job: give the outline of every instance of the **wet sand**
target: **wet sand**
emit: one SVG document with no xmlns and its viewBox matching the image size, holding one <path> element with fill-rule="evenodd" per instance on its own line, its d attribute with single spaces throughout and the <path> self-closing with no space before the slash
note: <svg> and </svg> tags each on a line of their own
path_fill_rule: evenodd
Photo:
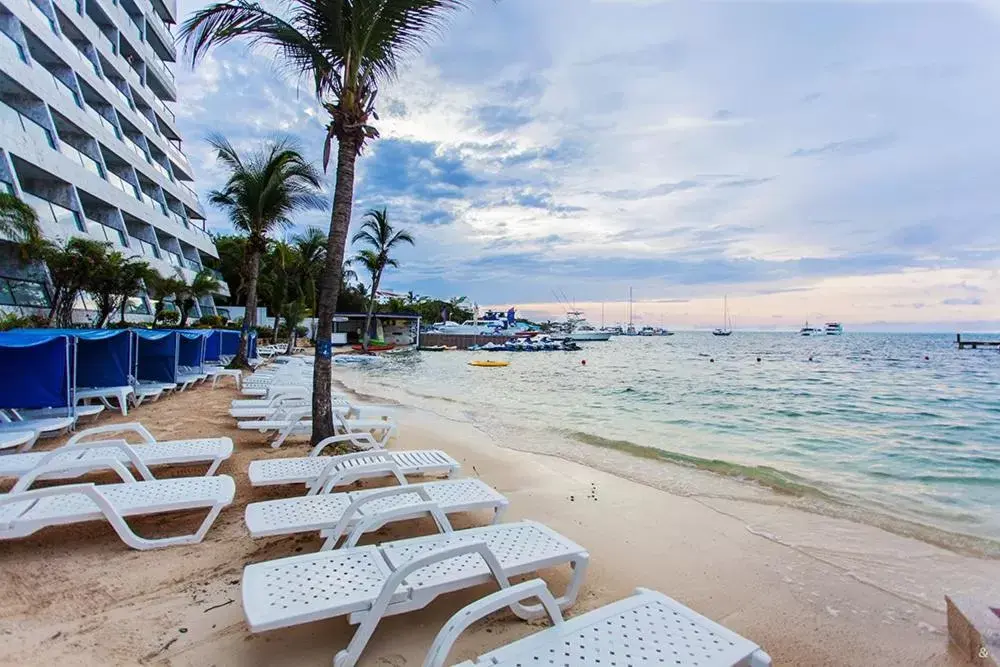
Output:
<svg viewBox="0 0 1000 667">
<path fill-rule="evenodd" d="M 763 646 L 778 665 L 961 665 L 959 654 L 948 647 L 943 592 L 1000 592 L 1000 563 L 957 554 L 869 526 L 809 513 L 768 501 L 770 491 L 665 464 L 635 461 L 625 453 L 594 450 L 602 468 L 623 471 L 620 477 L 561 457 L 514 450 L 516 442 L 494 442 L 472 424 L 404 405 L 399 411 L 400 433 L 390 448 L 442 448 L 463 464 L 463 475 L 481 478 L 511 499 L 506 521 L 529 518 L 543 522 L 590 549 L 591 563 L 574 615 L 628 595 L 637 585 L 658 589 Z M 235 389 L 199 387 L 131 411 L 128 418 L 105 414 L 98 424 L 139 420 L 161 439 L 228 436 L 237 448 L 219 472 L 236 478 L 238 494 L 200 544 L 143 552 L 129 550 L 105 523 L 52 528 L 28 538 L 0 544 L 0 635 L 0 663 L 11 664 L 327 665 L 350 638 L 353 628 L 340 618 L 252 636 L 243 621 L 239 581 L 245 564 L 316 550 L 321 543 L 317 535 L 251 540 L 242 521 L 247 502 L 301 493 L 301 488 L 252 489 L 245 474 L 250 460 L 306 454 L 308 446 L 301 440 L 272 451 L 263 435 L 238 430 L 226 411 Z M 442 597 L 423 610 L 390 618 L 380 625 L 361 660 L 364 665 L 419 665 L 441 624 L 461 606 L 492 590 L 487 586 Z M 536 630 L 505 611 L 465 632 L 450 658 L 456 663 Z M 202 515 L 145 519 L 132 524 L 143 535 L 191 531 Z M 363 544 L 432 532 L 430 520 L 403 522 L 365 537 Z M 654 473 L 682 479 L 684 492 L 657 489 Z M 457 516 L 456 529 L 489 522 L 488 514 Z M 543 573 L 555 591 L 569 580 L 564 570 Z M 160 468 L 159 477 L 201 473 L 199 468 Z M 51 449 L 62 440 L 43 440 L 35 449 Z M 86 480 L 113 481 L 103 474 Z M 584 447 L 573 458 L 587 458 Z"/>
</svg>

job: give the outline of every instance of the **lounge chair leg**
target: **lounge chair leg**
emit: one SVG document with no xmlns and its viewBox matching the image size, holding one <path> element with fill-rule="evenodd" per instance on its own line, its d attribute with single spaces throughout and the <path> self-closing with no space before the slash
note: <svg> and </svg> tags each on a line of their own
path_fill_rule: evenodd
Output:
<svg viewBox="0 0 1000 667">
<path fill-rule="evenodd" d="M 761 649 L 758 649 L 751 654 L 750 659 L 750 667 L 771 667 L 772 663 L 771 657 Z"/>
<path fill-rule="evenodd" d="M 561 610 L 572 606 L 575 602 L 583 582 L 589 562 L 589 553 L 584 553 L 579 560 L 572 561 L 570 565 L 573 570 L 573 575 L 571 580 L 564 595 L 556 600 Z M 535 607 L 531 609 L 535 613 L 543 613 L 542 607 Z"/>
</svg>

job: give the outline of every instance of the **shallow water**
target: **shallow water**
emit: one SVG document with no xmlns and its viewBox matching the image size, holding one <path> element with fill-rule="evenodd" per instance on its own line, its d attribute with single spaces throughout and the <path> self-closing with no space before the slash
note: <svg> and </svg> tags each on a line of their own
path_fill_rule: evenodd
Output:
<svg viewBox="0 0 1000 667">
<path fill-rule="evenodd" d="M 649 455 L 649 447 L 660 457 L 758 481 L 797 494 L 816 494 L 949 531 L 1000 540 L 1000 352 L 956 350 L 951 335 L 846 334 L 838 337 L 738 332 L 727 339 L 694 332 L 661 338 L 617 337 L 606 343 L 586 343 L 580 352 L 488 353 L 460 352 L 396 354 L 364 373 L 373 380 L 420 395 L 450 399 L 474 420 L 556 430 L 577 441 Z M 466 362 L 483 358 L 509 360 L 507 368 L 475 368 Z"/>
</svg>

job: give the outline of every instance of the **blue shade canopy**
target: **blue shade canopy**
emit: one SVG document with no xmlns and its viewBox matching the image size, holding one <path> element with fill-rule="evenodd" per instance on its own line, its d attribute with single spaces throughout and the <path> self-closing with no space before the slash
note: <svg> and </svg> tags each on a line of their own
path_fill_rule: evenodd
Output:
<svg viewBox="0 0 1000 667">
<path fill-rule="evenodd" d="M 127 386 L 130 382 L 133 337 L 129 330 L 119 329 L 115 330 L 101 329 L 94 330 L 72 329 L 18 329 L 15 334 L 43 339 L 53 335 L 63 335 L 76 339 L 75 352 L 76 387 L 82 388 Z"/>
<path fill-rule="evenodd" d="M 201 368 L 204 364 L 206 336 L 200 335 L 191 335 L 187 332 L 180 332 L 178 360 L 178 365 L 183 366 Z"/>
<path fill-rule="evenodd" d="M 0 383 L 0 408 L 24 408 L 67 407 L 72 405 L 71 394 L 73 385 L 71 353 L 72 338 L 58 334 L 40 335 L 7 332 L 0 335 L 0 367 L 3 371 L 3 379 Z"/>
<path fill-rule="evenodd" d="M 178 341 L 180 337 L 177 331 L 160 331 L 135 329 L 136 339 L 136 379 L 159 382 L 174 383 L 176 379 L 178 360 Z"/>
<path fill-rule="evenodd" d="M 205 361 L 219 361 L 221 354 L 223 332 L 220 330 L 212 330 L 206 340 L 205 355 Z"/>
<path fill-rule="evenodd" d="M 221 337 L 221 355 L 228 355 L 233 356 L 237 354 L 239 347 L 240 335 L 241 335 L 240 331 L 226 330 L 219 330 Z"/>
</svg>

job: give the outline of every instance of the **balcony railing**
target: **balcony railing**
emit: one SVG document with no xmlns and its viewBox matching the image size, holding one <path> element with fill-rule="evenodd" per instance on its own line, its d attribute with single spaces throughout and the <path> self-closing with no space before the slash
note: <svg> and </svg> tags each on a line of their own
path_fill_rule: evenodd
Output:
<svg viewBox="0 0 1000 667">
<path fill-rule="evenodd" d="M 42 221 L 51 222 L 57 225 L 67 224 L 75 226 L 80 231 L 87 231 L 83 225 L 81 216 L 75 211 L 69 209 L 33 194 L 24 191 L 22 198 L 23 200 L 34 208 L 39 217 Z"/>
<path fill-rule="evenodd" d="M 107 174 L 107 180 L 113 185 L 124 193 L 134 198 L 138 199 L 139 197 L 137 188 L 133 185 L 110 171 Z"/>
<path fill-rule="evenodd" d="M 146 125 L 155 135 L 159 136 L 159 132 L 156 126 L 142 112 L 137 109 L 137 115 L 144 125 Z"/>
<path fill-rule="evenodd" d="M 0 31 L 0 49 L 13 55 L 22 62 L 26 62 L 23 49 L 20 44 L 17 43 L 14 38 L 1 30 Z"/>
<path fill-rule="evenodd" d="M 188 258 L 183 258 L 184 263 L 185 267 L 197 273 L 201 272 L 203 268 L 201 264 L 195 261 Z"/>
<path fill-rule="evenodd" d="M 34 141 L 41 144 L 45 144 L 54 149 L 54 144 L 51 134 L 49 130 L 5 103 L 0 102 L 0 118 L 14 127 L 18 127 Z"/>
<path fill-rule="evenodd" d="M 181 256 L 171 251 L 164 251 L 166 255 L 166 261 L 173 266 L 180 268 L 184 266 Z"/>
<path fill-rule="evenodd" d="M 225 278 L 221 272 L 215 269 L 210 269 L 211 275 L 222 284 L 226 284 Z"/>
<path fill-rule="evenodd" d="M 162 175 L 169 180 L 173 181 L 172 175 L 158 162 L 155 159 L 150 162 L 156 171 L 157 170 Z"/>
<path fill-rule="evenodd" d="M 131 109 L 135 108 L 133 103 L 129 97 L 120 89 L 116 85 L 112 85 L 111 88 L 124 103 Z"/>
<path fill-rule="evenodd" d="M 87 230 L 90 234 L 104 239 L 108 242 L 114 245 L 119 245 L 123 247 L 127 247 L 124 233 L 115 228 L 90 218 L 85 218 L 85 223 Z"/>
<path fill-rule="evenodd" d="M 123 143 L 131 150 L 137 154 L 144 161 L 148 162 L 148 157 L 145 150 L 140 146 L 136 142 L 126 135 L 123 140 Z"/>
<path fill-rule="evenodd" d="M 169 116 L 171 120 L 176 121 L 176 117 L 174 113 L 155 93 L 150 90 L 154 104 L 157 107 Z"/>
<path fill-rule="evenodd" d="M 93 107 L 88 104 L 84 106 L 85 110 L 89 115 L 117 138 L 121 140 L 122 136 L 121 133 L 115 124 L 109 120 Z"/>
<path fill-rule="evenodd" d="M 100 163 L 96 160 L 85 154 L 64 141 L 60 141 L 59 151 L 67 157 L 76 162 L 99 177 L 104 178 L 104 171 Z"/>
<path fill-rule="evenodd" d="M 59 93 L 71 100 L 78 107 L 82 106 L 79 96 L 70 85 L 61 80 L 56 74 L 50 73 Z"/>
<path fill-rule="evenodd" d="M 133 236 L 130 236 L 132 246 L 136 248 L 141 255 L 153 259 L 160 259 L 160 250 L 153 244 Z"/>
<path fill-rule="evenodd" d="M 169 216 L 188 230 L 191 226 L 187 219 L 182 215 L 172 210 L 169 211 Z"/>
</svg>

